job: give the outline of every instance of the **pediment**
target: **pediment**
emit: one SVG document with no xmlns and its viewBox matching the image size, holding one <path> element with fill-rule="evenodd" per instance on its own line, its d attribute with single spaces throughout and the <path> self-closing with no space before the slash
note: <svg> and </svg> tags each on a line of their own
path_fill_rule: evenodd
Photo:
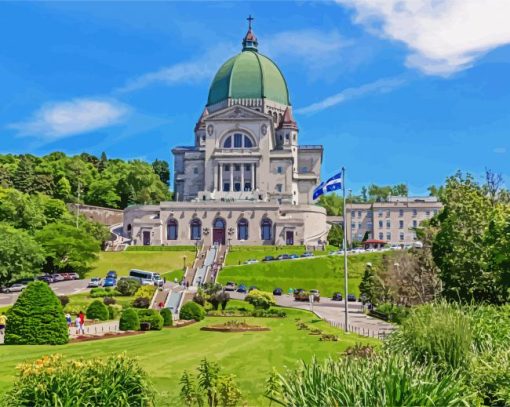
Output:
<svg viewBox="0 0 510 407">
<path fill-rule="evenodd" d="M 241 120 L 266 119 L 267 120 L 271 118 L 268 115 L 240 105 L 234 105 L 221 110 L 209 115 L 204 121 L 211 121 L 230 120 L 232 119 Z"/>
</svg>

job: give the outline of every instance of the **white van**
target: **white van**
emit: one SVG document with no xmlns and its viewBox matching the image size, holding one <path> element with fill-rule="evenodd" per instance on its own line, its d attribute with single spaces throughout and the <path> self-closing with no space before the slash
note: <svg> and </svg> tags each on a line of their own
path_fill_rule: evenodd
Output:
<svg viewBox="0 0 510 407">
<path fill-rule="evenodd" d="M 135 269 L 131 269 L 129 273 L 129 277 L 140 281 L 141 285 L 154 285 L 160 287 L 164 286 L 164 282 L 159 273 L 152 272 Z"/>
</svg>

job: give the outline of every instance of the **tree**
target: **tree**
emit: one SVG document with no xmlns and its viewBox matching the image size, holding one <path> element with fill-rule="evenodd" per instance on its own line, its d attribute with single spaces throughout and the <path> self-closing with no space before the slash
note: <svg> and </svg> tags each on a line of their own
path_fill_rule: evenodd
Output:
<svg viewBox="0 0 510 407">
<path fill-rule="evenodd" d="M 87 308 L 86 313 L 87 318 L 91 319 L 95 319 L 99 320 L 104 321 L 108 320 L 109 316 L 109 312 L 107 306 L 102 301 L 98 300 L 94 300 Z"/>
<path fill-rule="evenodd" d="M 31 193 L 34 189 L 34 165 L 33 161 L 26 156 L 21 156 L 21 157 L 15 172 L 13 175 L 13 179 L 12 182 L 14 187 L 18 190 L 25 193 Z"/>
<path fill-rule="evenodd" d="M 167 161 L 156 159 L 152 164 L 153 169 L 160 179 L 165 185 L 169 185 L 170 175 L 169 165 Z"/>
<path fill-rule="evenodd" d="M 341 247 L 343 243 L 343 230 L 341 226 L 336 224 L 334 224 L 330 229 L 328 234 L 328 238 L 327 239 L 329 244 L 337 247 Z"/>
<path fill-rule="evenodd" d="M 111 181 L 103 179 L 92 182 L 89 187 L 86 197 L 86 202 L 90 204 L 100 206 L 114 208 L 118 208 L 121 200 L 121 197 L 116 193 L 115 186 Z"/>
<path fill-rule="evenodd" d="M 133 296 L 136 292 L 140 286 L 141 284 L 138 280 L 125 278 L 121 278 L 117 283 L 116 289 L 124 296 Z"/>
<path fill-rule="evenodd" d="M 272 293 L 260 291 L 261 290 L 251 290 L 245 298 L 245 300 L 252 305 L 257 309 L 269 309 L 271 306 L 276 304 Z"/>
<path fill-rule="evenodd" d="M 200 305 L 194 302 L 186 302 L 181 308 L 179 317 L 183 320 L 191 320 L 200 321 L 205 318 L 205 312 L 204 308 Z"/>
<path fill-rule="evenodd" d="M 53 345 L 64 344 L 68 342 L 69 333 L 62 306 L 58 298 L 45 282 L 37 281 L 29 284 L 22 292 L 13 306 L 7 313 L 8 322 L 6 326 L 5 339 L 5 344 L 32 345 L 43 345 L 41 344 Z"/>
<path fill-rule="evenodd" d="M 121 317 L 119 323 L 119 329 L 123 331 L 134 330 L 140 330 L 140 322 L 139 318 L 138 313 L 135 309 L 131 308 L 127 308 L 122 311 Z"/>
<path fill-rule="evenodd" d="M 46 272 L 75 272 L 82 276 L 91 269 L 91 263 L 97 259 L 97 254 L 100 249 L 100 243 L 83 230 L 60 222 L 47 225 L 35 235 L 36 239 L 44 249 L 46 257 L 46 262 L 44 268 Z"/>
<path fill-rule="evenodd" d="M 27 277 L 31 277 L 40 273 L 42 264 L 44 263 L 44 253 L 40 245 L 26 232 L 0 222 L 0 256 L 0 286 L 18 279 Z"/>
<path fill-rule="evenodd" d="M 359 288 L 360 294 L 365 296 L 368 301 L 373 304 L 376 305 L 384 300 L 384 293 L 383 286 L 373 267 L 371 263 L 367 263 L 360 283 Z"/>
</svg>

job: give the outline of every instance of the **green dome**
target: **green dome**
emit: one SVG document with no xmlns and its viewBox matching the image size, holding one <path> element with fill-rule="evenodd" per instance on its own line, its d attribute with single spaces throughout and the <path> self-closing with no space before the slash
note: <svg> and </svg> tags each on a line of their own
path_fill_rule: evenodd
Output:
<svg viewBox="0 0 510 407">
<path fill-rule="evenodd" d="M 286 82 L 281 72 L 274 62 L 268 58 L 258 53 L 255 46 L 250 48 L 245 46 L 242 52 L 226 61 L 217 72 L 210 87 L 208 99 L 208 106 L 221 102 L 229 98 L 266 99 L 285 105 L 290 105 L 288 90 Z"/>
</svg>

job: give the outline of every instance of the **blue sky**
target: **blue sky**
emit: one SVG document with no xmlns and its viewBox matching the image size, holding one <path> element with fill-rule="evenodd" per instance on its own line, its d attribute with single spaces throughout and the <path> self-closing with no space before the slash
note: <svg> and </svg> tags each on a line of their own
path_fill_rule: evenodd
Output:
<svg viewBox="0 0 510 407">
<path fill-rule="evenodd" d="M 325 148 L 323 171 L 325 177 L 343 164 L 348 170 L 348 185 L 355 191 L 369 183 L 387 184 L 407 183 L 414 194 L 424 193 L 429 184 L 438 184 L 458 169 L 481 176 L 487 167 L 503 174 L 510 187 L 510 3 L 499 0 L 341 0 L 334 2 L 108 2 L 0 3 L 0 153 L 31 153 L 40 155 L 57 150 L 72 154 L 86 152 L 124 158 L 171 159 L 171 146 L 191 144 L 193 140 L 193 127 L 206 102 L 210 81 L 223 61 L 240 50 L 247 25 L 246 16 L 252 13 L 260 51 L 274 59 L 287 77 L 302 144 L 323 144 Z"/>
</svg>

